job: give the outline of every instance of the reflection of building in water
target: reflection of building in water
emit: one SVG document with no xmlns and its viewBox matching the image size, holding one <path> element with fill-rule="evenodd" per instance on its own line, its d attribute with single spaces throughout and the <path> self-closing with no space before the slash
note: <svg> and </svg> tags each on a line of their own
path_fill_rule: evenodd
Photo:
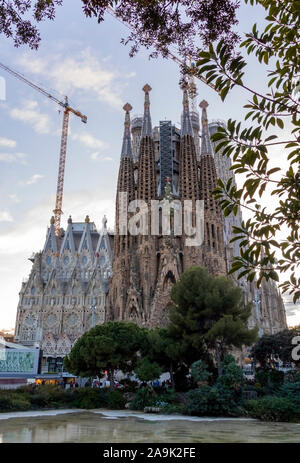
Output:
<svg viewBox="0 0 300 463">
<path fill-rule="evenodd" d="M 15 340 L 26 345 L 41 344 L 46 361 L 44 368 L 50 371 L 61 369 L 63 357 L 69 352 L 76 339 L 85 331 L 104 320 L 130 320 L 145 326 L 164 325 L 167 320 L 171 286 L 179 279 L 183 271 L 192 266 L 205 266 L 212 275 L 225 275 L 229 268 L 231 259 L 240 253 L 238 243 L 230 243 L 233 225 L 239 225 L 242 219 L 241 212 L 234 216 L 224 217 L 220 208 L 212 195 L 219 177 L 225 182 L 232 176 L 230 159 L 216 154 L 210 136 L 223 121 L 207 121 L 207 101 L 201 101 L 201 138 L 199 134 L 200 125 L 198 113 L 194 106 L 190 112 L 187 90 L 183 91 L 181 129 L 177 128 L 171 121 L 163 120 L 153 130 L 150 112 L 150 86 L 145 85 L 144 116 L 136 116 L 130 123 L 130 104 L 124 105 L 125 120 L 116 198 L 116 234 L 107 233 L 105 219 L 100 233 L 87 216 L 85 223 L 73 223 L 70 217 L 66 230 L 55 237 L 53 219 L 48 230 L 43 250 L 33 255 L 31 272 L 28 280 L 22 284 L 17 314 Z M 152 200 L 178 201 L 181 206 L 186 199 L 192 203 L 191 223 L 196 224 L 196 200 L 202 200 L 204 205 L 204 242 L 200 245 L 188 247 L 186 234 L 176 234 L 172 227 L 169 235 L 162 233 L 162 221 L 157 235 L 151 234 L 152 216 L 148 214 L 148 228 L 145 235 L 134 236 L 119 233 L 121 222 L 121 211 L 129 205 L 118 203 L 122 193 L 127 193 L 128 202 L 136 199 L 143 200 L 150 210 Z M 275 283 L 264 282 L 258 294 L 259 301 L 253 304 L 253 311 L 249 322 L 250 326 L 258 325 L 263 332 L 276 332 L 286 326 L 284 307 Z M 253 286 L 242 279 L 236 281 L 243 289 L 247 300 L 256 300 Z M 181 212 L 183 228 L 187 218 Z M 179 209 L 173 208 L 173 220 Z"/>
</svg>

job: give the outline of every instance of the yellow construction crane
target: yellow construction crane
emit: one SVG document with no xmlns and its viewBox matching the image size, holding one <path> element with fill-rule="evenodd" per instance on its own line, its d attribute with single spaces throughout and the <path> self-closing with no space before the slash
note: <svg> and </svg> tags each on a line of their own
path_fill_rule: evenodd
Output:
<svg viewBox="0 0 300 463">
<path fill-rule="evenodd" d="M 87 123 L 87 116 L 84 115 L 79 111 L 69 106 L 67 95 L 63 101 L 60 100 L 35 84 L 31 82 L 22 75 L 0 62 L 0 67 L 15 77 L 19 79 L 44 95 L 56 103 L 64 109 L 61 140 L 58 175 L 56 198 L 54 213 L 54 226 L 56 235 L 60 236 L 60 229 L 62 210 L 63 193 L 64 183 L 65 164 L 66 160 L 67 140 L 68 135 L 69 115 L 70 112 L 79 117 L 83 123 Z"/>
</svg>

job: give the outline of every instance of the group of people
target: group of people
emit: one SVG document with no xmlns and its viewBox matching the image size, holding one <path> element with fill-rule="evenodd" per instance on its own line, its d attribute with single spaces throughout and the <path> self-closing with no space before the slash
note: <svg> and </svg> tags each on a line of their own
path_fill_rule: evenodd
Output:
<svg viewBox="0 0 300 463">
<path fill-rule="evenodd" d="M 59 381 L 59 386 L 64 389 L 68 389 L 77 388 L 79 387 L 79 385 L 77 381 L 72 380 L 69 382 L 65 382 L 62 380 Z"/>
</svg>

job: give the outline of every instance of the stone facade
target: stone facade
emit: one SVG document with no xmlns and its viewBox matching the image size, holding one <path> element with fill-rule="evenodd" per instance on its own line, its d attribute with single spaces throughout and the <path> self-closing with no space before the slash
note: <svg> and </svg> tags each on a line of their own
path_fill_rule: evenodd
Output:
<svg viewBox="0 0 300 463">
<path fill-rule="evenodd" d="M 43 349 L 44 358 L 62 357 L 70 352 L 72 346 L 77 338 L 85 331 L 98 323 L 103 323 L 106 317 L 106 310 L 108 285 L 112 272 L 112 264 L 111 237 L 107 231 L 105 218 L 101 231 L 98 232 L 87 216 L 84 223 L 72 223 L 72 218 L 68 219 L 68 228 L 59 237 L 55 235 L 53 217 L 47 232 L 46 240 L 43 250 L 34 254 L 30 260 L 33 264 L 28 280 L 23 283 L 20 293 L 15 330 L 15 341 L 27 346 L 38 345 Z M 48 369 L 46 360 L 44 370 Z"/>
<path fill-rule="evenodd" d="M 125 119 L 116 197 L 115 233 L 108 232 L 105 218 L 99 232 L 87 216 L 84 223 L 74 223 L 69 219 L 67 229 L 59 236 L 55 236 L 53 219 L 48 229 L 44 249 L 31 257 L 33 265 L 28 280 L 22 284 L 16 319 L 15 341 L 27 345 L 38 345 L 42 347 L 45 359 L 61 358 L 69 352 L 76 339 L 85 331 L 106 320 L 125 320 L 149 327 L 166 324 L 171 288 L 185 270 L 193 265 L 205 266 L 212 275 L 226 275 L 232 258 L 239 253 L 239 245 L 230 243 L 233 225 L 240 225 L 242 218 L 241 211 L 235 216 L 224 217 L 212 194 L 217 184 L 218 177 L 227 182 L 232 175 L 230 159 L 215 153 L 210 137 L 221 121 L 207 123 L 207 101 L 202 100 L 201 137 L 199 133 L 199 118 L 195 110 L 190 113 L 187 90 L 183 88 L 183 106 L 180 130 L 169 121 L 161 121 L 159 127 L 152 128 L 150 112 L 150 86 L 145 84 L 144 89 L 144 117 L 134 117 L 132 126 L 130 120 L 131 105 L 124 105 Z M 258 291 L 254 281 L 251 285 L 243 278 L 239 280 L 232 276 L 236 283 L 243 289 L 246 301 L 253 301 L 253 310 L 249 322 L 249 328 L 258 325 L 260 333 L 274 333 L 286 327 L 285 311 L 282 299 L 275 283 L 264 281 Z M 185 234 L 186 217 L 182 205 L 185 200 L 190 201 L 191 207 L 190 221 L 193 227 L 198 222 L 197 203 L 202 201 L 203 213 L 203 242 L 199 245 L 188 246 L 191 236 Z M 154 235 L 152 228 L 156 226 L 151 212 L 152 201 L 160 201 L 158 212 L 158 232 Z M 164 207 L 169 207 L 170 213 L 167 230 L 163 232 L 165 223 L 160 211 Z M 130 234 L 127 229 L 133 222 L 138 230 L 145 226 L 143 234 Z M 148 208 L 148 213 L 136 209 L 135 200 L 141 200 Z M 180 216 L 183 233 L 178 233 L 174 224 Z"/>
<path fill-rule="evenodd" d="M 162 121 L 159 126 L 152 129 L 150 113 L 149 86 L 145 86 L 144 118 L 134 119 L 134 126 L 131 130 L 133 143 L 133 148 L 128 149 L 128 165 L 132 163 L 134 170 L 134 182 L 127 191 L 131 199 L 133 188 L 135 192 L 135 199 L 143 200 L 149 206 L 150 200 L 177 201 L 190 200 L 192 204 L 192 223 L 196 220 L 195 204 L 198 199 L 203 200 L 204 208 L 204 241 L 201 246 L 187 246 L 185 233 L 178 237 L 171 227 L 169 236 L 161 233 L 154 235 L 150 233 L 151 225 L 151 214 L 147 216 L 148 229 L 146 234 L 133 237 L 128 247 L 124 247 L 117 255 L 115 246 L 112 288 L 107 315 L 110 320 L 130 320 L 145 326 L 164 325 L 167 321 L 168 306 L 171 302 L 170 293 L 171 286 L 177 281 L 183 271 L 194 265 L 201 265 L 206 267 L 212 275 L 226 275 L 232 258 L 239 253 L 238 243 L 230 243 L 232 236 L 232 226 L 241 224 L 242 216 L 240 209 L 237 216 L 225 217 L 211 194 L 217 184 L 218 177 L 227 182 L 232 175 L 230 158 L 223 158 L 221 154 L 216 154 L 209 137 L 217 128 L 220 121 L 208 123 L 206 109 L 208 105 L 204 100 L 200 105 L 202 110 L 201 129 L 201 137 L 199 137 L 199 118 L 194 111 L 190 112 L 187 91 L 183 90 L 183 109 L 181 119 L 181 130 L 176 129 L 169 121 Z M 250 327 L 258 325 L 261 334 L 265 332 L 272 333 L 286 327 L 285 312 L 281 296 L 275 284 L 264 282 L 260 290 L 256 291 L 255 282 L 250 284 L 244 279 L 238 280 L 233 276 L 234 281 L 243 289 L 246 301 L 253 302 L 253 311 L 248 323 Z M 119 176 L 124 175 L 123 148 Z M 116 226 L 118 223 L 118 206 L 116 206 Z M 182 224 L 184 229 L 184 214 L 182 214 Z M 117 239 L 118 227 L 116 227 L 115 241 Z M 118 187 L 117 198 L 121 191 Z M 128 222 L 132 218 L 128 213 Z"/>
</svg>

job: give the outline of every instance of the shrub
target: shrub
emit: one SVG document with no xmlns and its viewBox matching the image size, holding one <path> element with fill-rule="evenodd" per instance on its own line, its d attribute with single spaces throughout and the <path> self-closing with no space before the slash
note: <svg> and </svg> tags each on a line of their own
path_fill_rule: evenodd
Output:
<svg viewBox="0 0 300 463">
<path fill-rule="evenodd" d="M 64 391 L 58 387 L 54 385 L 44 385 L 28 391 L 30 392 L 29 399 L 34 409 L 35 408 L 41 408 L 56 407 L 60 403 L 64 404 Z"/>
<path fill-rule="evenodd" d="M 161 393 L 158 394 L 158 399 L 159 401 L 169 403 L 169 404 L 174 403 L 178 403 L 179 401 L 178 395 L 174 389 L 166 389 L 168 390 L 163 389 Z"/>
<path fill-rule="evenodd" d="M 255 375 L 255 379 L 261 386 L 263 394 L 269 395 L 272 394 L 279 389 L 282 385 L 284 381 L 284 372 L 274 369 L 267 369 L 257 368 Z"/>
<path fill-rule="evenodd" d="M 239 409 L 238 405 L 234 399 L 234 392 L 228 389 L 217 386 L 212 387 L 205 385 L 199 388 L 189 391 L 186 395 L 185 413 L 189 415 L 204 416 L 204 415 L 211 416 L 239 416 L 241 413 L 241 409 Z"/>
<path fill-rule="evenodd" d="M 300 382 L 285 382 L 280 388 L 277 394 L 277 395 L 281 397 L 285 397 L 294 402 L 296 406 L 300 408 Z"/>
<path fill-rule="evenodd" d="M 201 382 L 207 382 L 212 374 L 209 372 L 208 371 L 206 363 L 201 360 L 198 360 L 191 365 L 191 375 L 194 380 L 196 383 Z"/>
<path fill-rule="evenodd" d="M 65 391 L 65 402 L 71 404 L 69 405 L 78 408 L 83 408 L 87 409 L 107 407 L 108 403 L 108 391 L 106 390 L 94 388 L 80 388 L 72 391 Z"/>
<path fill-rule="evenodd" d="M 127 378 L 120 380 L 120 384 L 124 386 L 124 392 L 135 392 L 138 388 L 139 385 L 137 381 L 133 381 Z"/>
<path fill-rule="evenodd" d="M 290 370 L 285 373 L 285 381 L 292 382 L 300 382 L 300 373 L 299 369 L 295 370 Z"/>
<path fill-rule="evenodd" d="M 151 406 L 155 406 L 157 402 L 157 396 L 152 393 L 147 387 L 143 387 L 137 391 L 135 396 L 133 400 L 130 403 L 130 408 L 134 410 L 144 410 L 145 407 Z"/>
<path fill-rule="evenodd" d="M 29 401 L 24 397 L 19 397 L 15 396 L 11 398 L 11 410 L 18 411 L 25 411 L 30 409 L 31 407 L 31 405 Z"/>
<path fill-rule="evenodd" d="M 30 408 L 30 404 L 29 400 L 25 397 L 21 397 L 23 396 L 14 392 L 8 391 L 9 392 L 6 391 L 0 395 L 0 411 L 2 412 L 15 411 L 24 411 L 29 409 Z"/>
<path fill-rule="evenodd" d="M 230 355 L 226 355 L 222 364 L 222 374 L 217 380 L 216 385 L 222 389 L 226 389 L 234 391 L 234 394 L 237 399 L 242 395 L 242 390 L 245 384 L 245 380 L 242 368 L 236 364 L 234 358 Z"/>
<path fill-rule="evenodd" d="M 107 391 L 107 404 L 108 408 L 115 409 L 123 409 L 125 408 L 126 400 L 123 394 L 118 390 L 114 390 L 110 391 Z"/>
<path fill-rule="evenodd" d="M 201 416 L 209 414 L 209 398 L 211 387 L 206 385 L 204 385 L 199 388 L 190 391 L 185 394 L 186 402 L 184 408 L 184 412 L 189 415 L 194 415 Z"/>
<path fill-rule="evenodd" d="M 299 408 L 295 407 L 294 402 L 289 399 L 285 397 L 266 396 L 256 400 L 252 400 L 245 402 L 244 407 L 249 413 L 251 417 L 257 418 L 263 421 L 288 422 L 291 421 L 297 421 L 300 417 L 300 412 Z"/>
<path fill-rule="evenodd" d="M 163 413 L 170 414 L 177 413 L 182 414 L 185 412 L 185 408 L 183 404 L 170 404 L 168 403 L 161 407 L 162 414 Z"/>
</svg>

